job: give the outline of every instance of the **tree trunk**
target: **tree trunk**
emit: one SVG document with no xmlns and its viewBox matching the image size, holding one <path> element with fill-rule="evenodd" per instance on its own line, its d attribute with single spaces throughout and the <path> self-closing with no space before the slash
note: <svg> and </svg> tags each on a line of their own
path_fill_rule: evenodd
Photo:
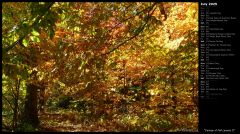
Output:
<svg viewBox="0 0 240 134">
<path fill-rule="evenodd" d="M 38 86 L 37 86 L 33 84 L 27 84 L 27 92 L 25 104 L 24 111 L 24 115 L 23 120 L 25 123 L 29 123 L 30 124 L 34 127 L 37 127 L 39 124 L 38 114 L 37 105 L 37 92 Z"/>
<path fill-rule="evenodd" d="M 39 93 L 38 96 L 38 110 L 40 113 L 44 113 L 45 98 L 45 91 L 46 87 L 42 85 L 42 87 L 38 88 L 41 90 L 37 93 Z"/>
<path fill-rule="evenodd" d="M 18 104 L 19 96 L 20 82 L 21 82 L 19 78 L 18 80 L 17 78 L 16 83 L 17 81 L 16 86 L 16 92 L 14 100 L 14 107 L 13 112 L 14 110 L 13 115 L 13 123 L 12 126 L 14 130 L 17 126 L 18 118 Z"/>
</svg>

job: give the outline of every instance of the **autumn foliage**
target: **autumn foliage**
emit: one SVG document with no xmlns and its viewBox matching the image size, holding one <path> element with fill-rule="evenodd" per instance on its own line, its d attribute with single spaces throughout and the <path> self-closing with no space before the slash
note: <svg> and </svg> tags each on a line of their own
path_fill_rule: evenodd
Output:
<svg viewBox="0 0 240 134">
<path fill-rule="evenodd" d="M 74 3 L 64 2 L 7 3 L 3 2 L 2 7 L 2 57 L 2 96 L 3 104 L 2 108 L 3 126 L 3 131 L 157 131 L 164 132 L 187 131 L 197 131 L 198 125 L 198 4 L 187 2 L 161 2 L 157 3 L 151 2 L 136 2 L 110 3 L 78 2 Z"/>
</svg>

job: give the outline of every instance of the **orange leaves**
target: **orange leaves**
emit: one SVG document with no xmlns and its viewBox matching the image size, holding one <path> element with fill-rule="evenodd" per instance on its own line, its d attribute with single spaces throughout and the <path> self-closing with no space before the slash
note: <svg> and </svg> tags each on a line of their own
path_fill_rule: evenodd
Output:
<svg viewBox="0 0 240 134">
<path fill-rule="evenodd" d="M 44 68 L 50 71 L 50 69 L 52 69 L 54 65 L 54 64 L 53 60 L 49 61 L 48 61 L 44 63 L 43 68 Z"/>
<path fill-rule="evenodd" d="M 117 11 L 113 11 L 112 14 L 114 16 L 118 16 L 119 14 Z"/>
<path fill-rule="evenodd" d="M 58 30 L 55 32 L 55 39 L 53 40 L 56 40 L 64 38 L 68 35 L 69 36 L 73 36 L 73 33 L 69 31 L 68 31 L 65 29 L 62 28 Z"/>
<path fill-rule="evenodd" d="M 55 94 L 66 94 L 71 95 L 76 99 L 83 98 L 92 103 L 92 104 L 86 107 L 86 118 L 97 116 L 102 125 L 110 120 L 114 120 L 121 124 L 121 122 L 132 126 L 140 130 L 153 131 L 163 130 L 163 126 L 173 127 L 170 129 L 176 129 L 171 125 L 179 123 L 179 126 L 194 123 L 192 120 L 196 113 L 192 114 L 194 111 L 189 110 L 191 114 L 185 112 L 182 119 L 183 123 L 178 120 L 168 119 L 175 116 L 176 111 L 183 110 L 185 105 L 190 105 L 194 103 L 191 100 L 191 87 L 197 85 L 197 72 L 197 35 L 192 33 L 198 29 L 197 18 L 197 3 L 170 3 L 166 2 L 154 4 L 137 2 L 139 3 L 74 3 L 71 5 L 58 3 L 54 8 L 63 8 L 60 19 L 56 23 L 54 39 L 49 39 L 47 33 L 42 31 L 40 33 L 41 42 L 29 45 L 26 50 L 22 49 L 21 54 L 29 60 L 28 65 L 37 69 L 41 75 L 41 79 L 48 80 L 48 89 Z M 148 12 L 152 15 L 146 23 Z M 132 127 L 127 126 L 125 130 L 130 130 Z M 150 11 L 152 5 L 155 12 Z M 50 83 L 58 83 L 56 87 Z M 171 106 L 178 104 L 177 108 Z M 186 123 L 186 119 L 191 121 Z M 104 125 L 114 125 L 106 123 Z M 18 53 L 21 51 L 13 51 Z"/>
<path fill-rule="evenodd" d="M 121 23 L 117 20 L 118 19 L 114 17 L 111 17 L 108 19 L 109 20 L 105 22 L 106 29 L 107 28 L 109 28 L 109 30 L 114 28 L 114 27 L 118 28 L 120 26 L 117 24 Z"/>
<path fill-rule="evenodd" d="M 110 17 L 107 21 L 103 21 L 100 23 L 100 27 L 104 28 L 102 29 L 107 29 L 109 33 L 109 37 L 110 36 L 115 39 L 116 38 L 120 38 L 124 36 L 122 35 L 126 32 L 127 32 L 128 29 L 126 25 L 125 25 L 116 18 L 118 17 Z"/>
<path fill-rule="evenodd" d="M 111 32 L 112 37 L 115 38 L 119 38 L 123 37 L 125 32 L 127 31 L 127 27 L 123 25 L 123 26 L 120 27 L 113 30 L 115 31 Z"/>
<path fill-rule="evenodd" d="M 197 3 L 174 3 L 174 6 L 172 6 L 168 13 L 168 18 L 165 22 L 164 20 L 164 25 L 162 29 L 160 30 L 159 28 L 159 33 L 156 32 L 155 34 L 163 35 L 161 36 L 162 37 L 163 37 L 160 41 L 164 44 L 162 45 L 168 48 L 178 48 L 179 44 L 178 39 L 185 37 L 189 32 L 190 31 L 197 31 L 198 29 L 198 21 L 196 21 L 196 18 L 192 18 L 193 15 L 194 17 L 197 13 L 196 7 L 197 9 Z"/>
<path fill-rule="evenodd" d="M 109 51 L 108 47 L 105 46 L 100 52 L 102 53 L 100 54 L 104 54 L 108 52 Z"/>
</svg>

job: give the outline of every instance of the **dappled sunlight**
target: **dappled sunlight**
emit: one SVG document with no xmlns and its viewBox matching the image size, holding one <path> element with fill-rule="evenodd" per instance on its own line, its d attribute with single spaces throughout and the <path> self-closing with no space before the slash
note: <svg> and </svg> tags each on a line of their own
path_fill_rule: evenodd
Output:
<svg viewBox="0 0 240 134">
<path fill-rule="evenodd" d="M 79 132 L 83 131 L 90 132 L 104 132 L 108 131 L 115 132 L 151 132 L 173 132 L 186 130 L 193 132 L 198 131 L 198 3 L 190 2 L 124 2 L 120 3 L 86 2 L 48 2 L 12 3 L 4 2 L 2 12 L 2 46 L 3 50 L 2 69 L 2 96 L 3 103 L 2 112 L 3 122 L 3 131 L 26 132 Z"/>
</svg>

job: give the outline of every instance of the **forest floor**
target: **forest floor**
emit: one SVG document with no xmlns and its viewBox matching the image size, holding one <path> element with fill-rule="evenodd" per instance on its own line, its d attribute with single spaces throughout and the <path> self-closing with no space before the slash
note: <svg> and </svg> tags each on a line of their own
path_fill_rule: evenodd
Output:
<svg viewBox="0 0 240 134">
<path fill-rule="evenodd" d="M 40 126 L 38 131 L 43 132 L 124 132 L 122 131 L 129 132 L 147 131 L 166 132 L 174 132 L 180 130 L 186 130 L 195 132 L 197 127 L 198 126 L 194 126 L 197 122 L 197 115 L 193 115 L 185 114 L 178 116 L 177 120 L 171 119 L 168 114 L 163 114 L 159 115 L 155 113 L 151 110 L 145 111 L 142 115 L 141 113 L 131 112 L 133 110 L 129 109 L 125 112 L 121 112 L 116 114 L 102 115 L 98 112 L 97 116 L 94 114 L 88 114 L 88 112 L 77 111 L 70 109 L 57 109 L 53 110 L 46 110 L 45 112 L 39 113 Z"/>
<path fill-rule="evenodd" d="M 81 115 L 78 113 L 73 111 L 61 112 L 48 112 L 50 111 L 42 113 L 39 115 L 40 125 L 39 131 L 44 132 L 96 132 L 116 131 L 119 129 L 115 122 L 112 120 L 105 120 L 105 118 L 103 123 L 103 120 L 87 120 L 88 117 L 85 117 L 85 119 L 81 118 Z"/>
</svg>

